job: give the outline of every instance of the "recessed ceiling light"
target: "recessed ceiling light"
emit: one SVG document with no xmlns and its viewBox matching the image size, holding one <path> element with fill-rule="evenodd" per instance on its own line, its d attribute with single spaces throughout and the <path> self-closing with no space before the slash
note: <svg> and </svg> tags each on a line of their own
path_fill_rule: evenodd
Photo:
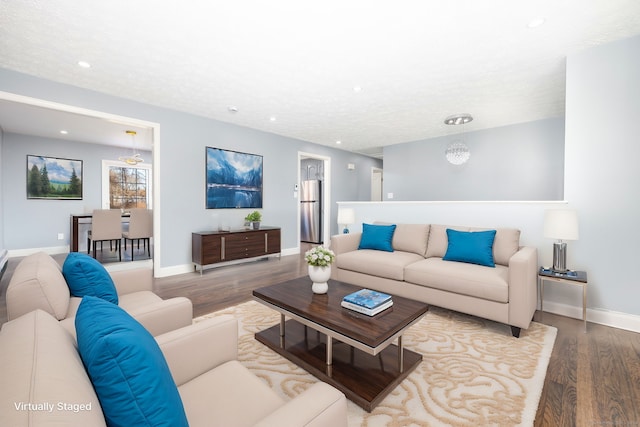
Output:
<svg viewBox="0 0 640 427">
<path fill-rule="evenodd" d="M 89 68 L 91 67 L 90 63 L 80 60 L 82 61 L 78 61 L 77 65 L 83 68 Z"/>
<path fill-rule="evenodd" d="M 336 143 L 338 145 L 342 144 L 341 143 L 341 140 L 337 140 Z"/>
<path fill-rule="evenodd" d="M 473 120 L 473 118 L 470 114 L 466 113 L 461 113 L 463 114 L 457 114 L 449 116 L 445 118 L 444 123 L 448 125 L 457 125 L 464 124 L 468 123 Z"/>
<path fill-rule="evenodd" d="M 276 121 L 276 117 L 275 116 L 271 116 L 269 120 L 272 122 L 275 122 Z"/>
<path fill-rule="evenodd" d="M 68 133 L 68 131 L 66 130 L 61 130 L 60 133 L 64 135 L 67 135 Z"/>
<path fill-rule="evenodd" d="M 362 91 L 362 87 L 357 85 L 353 87 L 353 91 L 357 93 Z"/>
<path fill-rule="evenodd" d="M 539 27 L 545 23 L 545 18 L 541 17 L 536 17 L 529 21 L 529 22 L 527 25 L 527 27 L 531 29 Z"/>
</svg>

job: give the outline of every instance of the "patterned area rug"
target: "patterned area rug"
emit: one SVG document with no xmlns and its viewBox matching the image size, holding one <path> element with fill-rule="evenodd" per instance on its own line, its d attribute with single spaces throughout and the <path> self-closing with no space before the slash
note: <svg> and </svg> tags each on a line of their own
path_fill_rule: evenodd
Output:
<svg viewBox="0 0 640 427">
<path fill-rule="evenodd" d="M 438 308 L 433 306 L 424 318 L 405 333 L 403 340 L 405 347 L 422 354 L 423 362 L 369 414 L 349 400 L 349 426 L 532 426 L 534 420 L 557 330 L 552 327 L 533 322 L 517 339 L 512 337 L 508 326 L 494 322 Z M 254 339 L 254 333 L 279 323 L 278 313 L 256 302 L 252 301 L 201 317 L 195 320 L 231 313 L 239 320 L 239 360 L 254 373 L 263 379 L 286 400 L 293 398 L 318 379 L 272 351 Z"/>
</svg>

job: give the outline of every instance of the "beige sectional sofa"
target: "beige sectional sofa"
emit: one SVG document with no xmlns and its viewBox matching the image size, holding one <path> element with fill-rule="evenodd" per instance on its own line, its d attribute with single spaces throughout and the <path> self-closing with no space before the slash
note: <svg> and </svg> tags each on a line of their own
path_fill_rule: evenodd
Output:
<svg viewBox="0 0 640 427">
<path fill-rule="evenodd" d="M 358 249 L 362 233 L 339 234 L 331 237 L 331 248 L 336 254 L 336 261 L 332 269 L 333 279 L 384 292 L 423 301 L 429 304 L 481 317 L 510 325 L 514 336 L 519 337 L 521 328 L 528 328 L 535 312 L 537 300 L 537 289 L 536 282 L 538 265 L 536 248 L 520 246 L 520 231 L 512 228 L 496 228 L 492 251 L 496 267 L 491 267 L 469 263 L 443 260 L 449 246 L 447 229 L 469 232 L 487 230 L 486 228 L 451 226 L 432 224 L 396 224 L 392 242 L 393 252 L 370 249 Z"/>
<path fill-rule="evenodd" d="M 220 316 L 155 337 L 180 396 L 189 426 L 319 426 L 342 427 L 347 426 L 347 409 L 345 396 L 341 392 L 319 381 L 291 400 L 285 402 L 267 385 L 237 361 L 238 324 L 232 316 Z M 0 426 L 106 426 L 105 416 L 72 334 L 52 315 L 42 310 L 36 309 L 4 324 L 0 332 L 0 376 L 4 385 L 0 388 Z"/>
<path fill-rule="evenodd" d="M 46 253 L 40 252 L 24 257 L 17 266 L 7 287 L 6 300 L 8 321 L 37 309 L 43 310 L 55 317 L 70 333 L 75 334 L 74 320 L 81 298 L 72 296 L 59 263 Z M 153 276 L 151 268 L 146 267 L 128 270 L 109 272 L 118 294 L 118 305 L 135 318 L 154 336 L 192 324 L 193 308 L 189 298 L 179 297 L 164 300 L 152 292 Z"/>
</svg>

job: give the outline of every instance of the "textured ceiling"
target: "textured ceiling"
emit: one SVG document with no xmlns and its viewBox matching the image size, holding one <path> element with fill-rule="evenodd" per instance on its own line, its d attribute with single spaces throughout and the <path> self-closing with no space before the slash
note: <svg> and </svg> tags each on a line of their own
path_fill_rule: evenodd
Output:
<svg viewBox="0 0 640 427">
<path fill-rule="evenodd" d="M 640 0 L 558 0 L 524 1 L 505 0 L 393 1 L 346 0 L 198 1 L 115 0 L 90 2 L 75 0 L 1 0 L 0 5 L 0 67 L 123 97 L 333 147 L 339 139 L 343 149 L 368 153 L 378 152 L 381 146 L 450 134 L 456 131 L 442 123 L 445 117 L 455 113 L 470 112 L 475 118 L 464 130 L 470 131 L 564 115 L 566 57 L 585 48 L 640 34 Z M 526 25 L 537 16 L 545 18 L 545 24 L 532 29 Z M 91 63 L 89 70 L 78 66 L 79 59 Z"/>
</svg>

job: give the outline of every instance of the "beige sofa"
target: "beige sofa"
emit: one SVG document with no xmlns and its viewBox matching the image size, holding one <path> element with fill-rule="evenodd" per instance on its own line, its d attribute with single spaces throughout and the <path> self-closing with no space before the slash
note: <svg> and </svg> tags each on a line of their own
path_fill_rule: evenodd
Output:
<svg viewBox="0 0 640 427">
<path fill-rule="evenodd" d="M 44 310 L 56 318 L 70 333 L 75 334 L 74 317 L 81 299 L 71 295 L 60 266 L 51 256 L 42 251 L 23 258 L 17 266 L 8 285 L 6 294 L 7 316 L 11 320 L 36 309 Z M 115 271 L 109 273 L 115 285 L 119 300 L 118 305 L 135 318 L 154 336 L 192 324 L 193 308 L 190 299 L 180 297 L 163 300 L 152 291 L 153 277 L 151 268 L 138 268 L 129 270 Z"/>
<path fill-rule="evenodd" d="M 496 267 L 490 267 L 468 263 L 442 260 L 448 249 L 447 228 L 459 231 L 481 231 L 487 228 L 421 224 L 396 224 L 392 242 L 393 252 L 368 249 L 358 250 L 362 233 L 355 233 L 336 235 L 331 238 L 331 248 L 336 254 L 336 261 L 332 269 L 333 279 L 384 292 L 423 301 L 430 304 L 511 325 L 513 336 L 519 337 L 521 328 L 528 328 L 535 312 L 537 300 L 536 282 L 538 265 L 536 247 L 520 247 L 520 230 L 508 228 L 497 228 L 492 252 Z"/>
<path fill-rule="evenodd" d="M 294 398 L 286 402 L 236 360 L 238 328 L 236 319 L 230 316 L 220 316 L 155 337 L 178 390 L 190 426 L 319 426 L 342 427 L 347 425 L 346 399 L 342 393 L 327 384 L 320 382 L 314 384 Z M 0 389 L 0 426 L 106 426 L 104 415 L 92 383 L 84 367 L 73 337 L 52 315 L 37 309 L 4 324 L 0 332 L 0 376 L 4 384 Z"/>
</svg>

